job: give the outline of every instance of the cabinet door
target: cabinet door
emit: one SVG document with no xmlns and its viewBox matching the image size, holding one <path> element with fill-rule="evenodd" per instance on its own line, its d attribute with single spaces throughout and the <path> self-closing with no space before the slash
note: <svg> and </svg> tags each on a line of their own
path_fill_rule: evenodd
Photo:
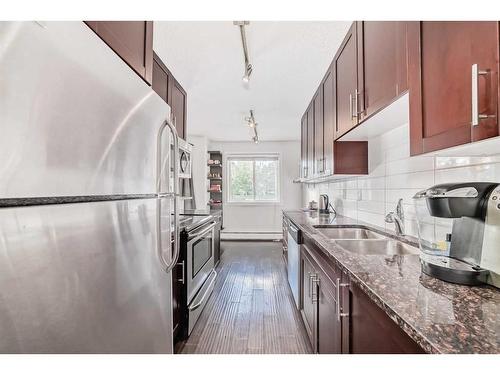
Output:
<svg viewBox="0 0 500 375">
<path fill-rule="evenodd" d="M 307 148 L 308 143 L 307 140 L 307 112 L 302 116 L 301 125 L 301 177 L 305 178 L 308 177 L 307 168 L 307 153 L 308 155 Z"/>
<path fill-rule="evenodd" d="M 167 72 L 163 69 L 158 61 L 154 58 L 153 65 L 152 88 L 164 101 L 168 103 L 168 96 L 169 76 Z"/>
<path fill-rule="evenodd" d="M 186 126 L 187 99 L 186 93 L 179 83 L 175 79 L 171 79 L 170 84 L 170 97 L 171 99 L 169 103 L 171 105 L 172 113 L 175 119 L 176 127 L 179 137 L 185 139 L 187 131 Z"/>
<path fill-rule="evenodd" d="M 410 108 L 410 138 L 412 155 L 433 151 L 492 137 L 498 135 L 498 52 L 499 48 L 498 29 L 498 22 L 409 22 L 408 27 Z M 478 121 L 477 126 L 472 123 L 474 105 L 478 106 L 477 113 L 486 116 Z M 473 75 L 473 64 L 477 64 L 478 70 L 486 74 Z M 474 87 L 473 81 L 477 81 L 477 88 Z"/>
<path fill-rule="evenodd" d="M 317 174 L 322 174 L 324 171 L 324 163 L 323 144 L 324 140 L 323 123 L 323 92 L 319 88 L 313 100 L 314 127 L 314 133 L 315 137 L 314 142 L 314 162 L 315 166 L 314 173 Z"/>
<path fill-rule="evenodd" d="M 360 98 L 361 120 L 372 115 L 389 104 L 397 97 L 407 89 L 406 22 L 372 21 L 359 21 L 357 25 L 358 49 L 358 75 L 362 76 L 363 87 Z"/>
<path fill-rule="evenodd" d="M 414 341 L 379 307 L 356 285 L 351 282 L 350 291 L 350 309 L 349 313 L 350 331 L 349 344 L 350 348 L 349 352 L 353 354 L 392 354 L 405 353 L 409 354 L 424 353 L 423 349 Z"/>
<path fill-rule="evenodd" d="M 342 333 L 341 320 L 337 310 L 338 306 L 337 286 L 336 283 L 340 281 L 340 277 L 333 282 L 328 276 L 319 270 L 319 277 L 316 282 L 318 289 L 318 320 L 317 329 L 318 353 L 323 354 L 341 354 L 342 350 Z"/>
<path fill-rule="evenodd" d="M 316 271 L 313 265 L 311 257 L 303 247 L 301 247 L 300 267 L 301 277 L 301 313 L 310 342 L 314 352 L 317 352 L 316 331 L 316 318 L 317 312 L 316 308 L 317 288 L 316 284 L 313 281 L 316 275 Z"/>
<path fill-rule="evenodd" d="M 315 148 L 315 137 L 314 118 L 314 114 L 313 103 L 311 103 L 307 111 L 307 129 L 308 127 L 307 136 L 307 165 L 308 177 L 312 177 L 314 173 L 314 168 L 315 162 L 314 164 Z"/>
<path fill-rule="evenodd" d="M 87 25 L 111 48 L 131 67 L 147 82 L 151 84 L 153 63 L 153 21 L 86 21 Z"/>
<path fill-rule="evenodd" d="M 334 118 L 335 114 L 334 91 L 333 71 L 330 69 L 325 77 L 322 85 L 323 97 L 323 123 L 324 151 L 323 149 L 324 157 L 324 170 L 325 174 L 333 173 L 333 152 L 334 142 L 335 120 Z"/>
<path fill-rule="evenodd" d="M 335 104 L 336 110 L 336 136 L 337 138 L 344 134 L 357 125 L 358 121 L 359 103 L 357 64 L 356 23 L 354 23 L 351 27 L 334 59 L 334 63 L 336 96 Z"/>
</svg>

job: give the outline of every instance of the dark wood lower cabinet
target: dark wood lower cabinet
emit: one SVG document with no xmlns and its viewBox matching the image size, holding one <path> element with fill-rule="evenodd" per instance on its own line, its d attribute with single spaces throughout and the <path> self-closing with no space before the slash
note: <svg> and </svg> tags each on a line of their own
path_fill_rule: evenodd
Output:
<svg viewBox="0 0 500 375">
<path fill-rule="evenodd" d="M 317 331 L 317 309 L 314 295 L 316 289 L 313 285 L 313 281 L 316 275 L 316 270 L 314 266 L 314 261 L 311 256 L 310 253 L 303 249 L 301 252 L 300 261 L 301 283 L 301 300 L 300 304 L 301 308 L 301 313 L 310 342 L 314 352 L 317 352 L 317 339 L 316 335 Z"/>
<path fill-rule="evenodd" d="M 301 312 L 314 353 L 327 354 L 339 354 L 344 353 L 359 354 L 363 353 L 380 354 L 393 354 L 404 353 L 411 354 L 424 353 L 423 349 L 412 339 L 365 293 L 356 284 L 351 283 L 347 274 L 329 260 L 325 253 L 320 249 L 306 236 L 305 241 L 301 248 Z"/>
<path fill-rule="evenodd" d="M 338 305 L 337 287 L 337 283 L 341 284 L 340 277 L 333 281 L 324 273 L 318 269 L 318 276 L 316 280 L 317 290 L 317 348 L 318 353 L 333 353 L 340 354 L 342 350 L 341 319 L 340 305 Z"/>
<path fill-rule="evenodd" d="M 337 285 L 326 272 L 333 273 L 334 279 L 339 274 L 332 269 L 327 271 L 322 268 L 316 258 L 316 254 L 309 249 L 307 245 L 303 245 L 301 251 L 301 286 L 302 284 L 301 312 L 314 353 L 341 353 L 341 322 L 337 294 Z"/>
<path fill-rule="evenodd" d="M 407 354 L 424 353 L 423 349 L 414 341 L 380 308 L 355 284 L 351 284 L 349 290 L 349 353 L 356 354 Z"/>
</svg>

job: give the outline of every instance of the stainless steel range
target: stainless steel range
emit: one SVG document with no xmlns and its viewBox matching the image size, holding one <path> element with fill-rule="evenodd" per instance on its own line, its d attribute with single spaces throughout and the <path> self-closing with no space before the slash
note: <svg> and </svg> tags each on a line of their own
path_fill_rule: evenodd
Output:
<svg viewBox="0 0 500 375">
<path fill-rule="evenodd" d="M 192 331 L 214 288 L 217 275 L 215 270 L 214 253 L 215 228 L 217 224 L 216 219 L 211 215 L 197 216 L 190 215 L 182 217 L 180 225 L 182 229 L 180 239 L 181 252 L 180 259 L 180 264 L 182 267 L 182 291 L 180 299 L 183 318 L 184 333 L 182 338 L 186 339 Z"/>
</svg>

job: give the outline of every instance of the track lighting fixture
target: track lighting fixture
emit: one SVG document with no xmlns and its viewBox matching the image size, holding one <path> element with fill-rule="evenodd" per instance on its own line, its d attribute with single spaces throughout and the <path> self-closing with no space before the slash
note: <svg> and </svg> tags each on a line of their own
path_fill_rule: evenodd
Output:
<svg viewBox="0 0 500 375">
<path fill-rule="evenodd" d="M 252 64 L 249 61 L 248 50 L 246 38 L 245 27 L 249 25 L 249 21 L 235 21 L 232 23 L 240 28 L 240 32 L 243 49 L 244 57 L 244 65 L 245 65 L 243 78 L 242 79 L 245 84 L 248 84 L 253 70 Z"/>
<path fill-rule="evenodd" d="M 253 135 L 252 140 L 254 143 L 258 143 L 259 141 L 257 130 L 257 125 L 258 125 L 255 119 L 253 110 L 250 110 L 250 116 L 245 118 L 245 120 L 250 128 L 253 129 L 254 133 L 254 137 Z"/>
</svg>

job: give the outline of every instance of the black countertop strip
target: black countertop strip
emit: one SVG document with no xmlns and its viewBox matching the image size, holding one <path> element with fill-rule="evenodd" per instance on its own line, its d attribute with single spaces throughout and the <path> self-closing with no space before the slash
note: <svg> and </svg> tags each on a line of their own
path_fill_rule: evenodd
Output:
<svg viewBox="0 0 500 375">
<path fill-rule="evenodd" d="M 68 196 L 46 197 L 11 198 L 0 199 L 0 208 L 11 207 L 21 207 L 30 206 L 47 205 L 60 204 L 83 203 L 124 200 L 139 199 L 147 199 L 156 198 L 158 194 L 119 194 L 117 195 L 100 195 L 78 196 Z"/>
</svg>

